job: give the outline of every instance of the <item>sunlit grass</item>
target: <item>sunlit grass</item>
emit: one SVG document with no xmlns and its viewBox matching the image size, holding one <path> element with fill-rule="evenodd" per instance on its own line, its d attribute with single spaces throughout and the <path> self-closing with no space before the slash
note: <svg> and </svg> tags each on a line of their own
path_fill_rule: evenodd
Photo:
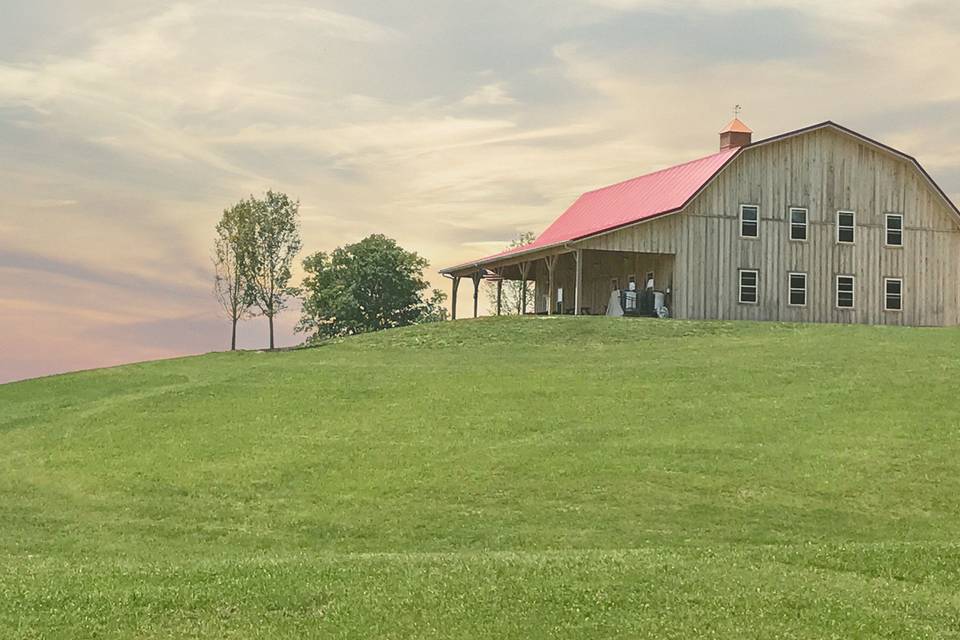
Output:
<svg viewBox="0 0 960 640">
<path fill-rule="evenodd" d="M 960 441 L 960 330 L 578 318 L 502 318 L 412 328 L 353 338 L 293 352 L 220 354 L 89 372 L 0 386 L 0 638 L 568 637 L 743 638 L 960 637 Z"/>
</svg>

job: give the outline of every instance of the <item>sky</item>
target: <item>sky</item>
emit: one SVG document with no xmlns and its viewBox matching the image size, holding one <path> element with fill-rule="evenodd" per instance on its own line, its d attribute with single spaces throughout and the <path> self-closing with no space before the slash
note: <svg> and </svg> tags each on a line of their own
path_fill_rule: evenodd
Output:
<svg viewBox="0 0 960 640">
<path fill-rule="evenodd" d="M 0 0 L 0 382 L 78 369 L 225 349 L 230 329 L 212 294 L 211 246 L 214 226 L 225 206 L 272 188 L 301 200 L 303 256 L 383 233 L 430 260 L 430 280 L 450 292 L 438 269 L 498 251 L 521 231 L 541 231 L 582 192 L 714 152 L 735 103 L 743 105 L 742 118 L 760 138 L 830 119 L 915 155 L 956 202 L 960 192 L 960 3 L 898 0 L 549 0 L 352 0 L 317 2 L 98 0 Z M 267 344 L 266 320 L 256 317 L 241 324 L 240 346 L 257 349 Z M 279 317 L 279 344 L 295 345 L 296 308 Z M 469 309 L 470 286 L 464 286 L 459 308 Z"/>
</svg>

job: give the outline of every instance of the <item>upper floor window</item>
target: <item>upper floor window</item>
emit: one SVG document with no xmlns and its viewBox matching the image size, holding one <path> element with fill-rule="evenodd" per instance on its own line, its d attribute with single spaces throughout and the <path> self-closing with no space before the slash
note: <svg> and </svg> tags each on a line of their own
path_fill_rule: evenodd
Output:
<svg viewBox="0 0 960 640">
<path fill-rule="evenodd" d="M 886 222 L 885 226 L 886 230 L 885 237 L 885 242 L 886 246 L 897 247 L 903 246 L 903 214 L 886 214 L 885 218 Z"/>
<path fill-rule="evenodd" d="M 759 207 L 755 205 L 740 205 L 740 233 L 741 237 L 750 238 L 756 238 L 759 234 Z"/>
<path fill-rule="evenodd" d="M 807 290 L 807 273 L 793 272 L 788 274 L 789 306 L 806 306 Z"/>
<path fill-rule="evenodd" d="M 854 243 L 855 239 L 855 213 L 851 211 L 837 211 L 837 243 Z"/>
<path fill-rule="evenodd" d="M 758 270 L 741 269 L 739 272 L 739 302 L 745 304 L 756 304 L 758 301 Z"/>
<path fill-rule="evenodd" d="M 808 210 L 804 208 L 789 208 L 790 226 L 790 240 L 796 240 L 803 241 L 807 240 Z"/>
<path fill-rule="evenodd" d="M 902 279 L 896 278 L 885 278 L 884 282 L 885 298 L 884 309 L 888 311 L 902 311 Z"/>
<path fill-rule="evenodd" d="M 853 309 L 855 302 L 855 278 L 851 275 L 838 275 L 836 278 L 836 306 L 842 309 L 846 308 Z"/>
</svg>

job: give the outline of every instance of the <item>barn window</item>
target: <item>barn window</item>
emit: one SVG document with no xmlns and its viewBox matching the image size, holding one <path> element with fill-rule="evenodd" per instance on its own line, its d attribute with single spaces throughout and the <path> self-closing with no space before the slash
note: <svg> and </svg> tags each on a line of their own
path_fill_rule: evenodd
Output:
<svg viewBox="0 0 960 640">
<path fill-rule="evenodd" d="M 885 278 L 884 282 L 885 296 L 885 304 L 884 309 L 888 311 L 902 311 L 902 279 L 896 278 Z"/>
<path fill-rule="evenodd" d="M 753 270 L 741 269 L 739 272 L 739 302 L 745 304 L 756 304 L 758 301 L 758 270 Z"/>
<path fill-rule="evenodd" d="M 837 243 L 854 243 L 855 239 L 855 213 L 850 211 L 837 211 Z"/>
<path fill-rule="evenodd" d="M 855 300 L 855 280 L 854 276 L 848 275 L 838 275 L 836 278 L 836 306 L 841 309 L 854 308 Z"/>
<path fill-rule="evenodd" d="M 900 214 L 886 214 L 886 246 L 895 247 L 899 247 L 903 246 L 903 216 Z"/>
<path fill-rule="evenodd" d="M 740 233 L 741 237 L 750 238 L 754 238 L 758 237 L 759 223 L 759 207 L 755 205 L 740 205 Z"/>
<path fill-rule="evenodd" d="M 792 208 L 789 210 L 790 222 L 790 239 L 793 240 L 803 241 L 807 240 L 807 226 L 808 210 L 804 208 Z"/>
<path fill-rule="evenodd" d="M 807 273 L 792 272 L 788 274 L 789 306 L 806 306 L 807 290 Z"/>
</svg>

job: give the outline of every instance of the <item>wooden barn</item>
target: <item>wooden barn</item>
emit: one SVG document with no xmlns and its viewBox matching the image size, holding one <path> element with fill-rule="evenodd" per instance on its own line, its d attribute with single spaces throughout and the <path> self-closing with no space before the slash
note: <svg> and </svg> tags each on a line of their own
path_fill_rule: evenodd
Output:
<svg viewBox="0 0 960 640">
<path fill-rule="evenodd" d="M 749 129 L 736 117 L 721 133 L 719 153 L 584 194 L 530 245 L 442 270 L 453 281 L 453 318 L 460 279 L 472 282 L 476 316 L 478 287 L 484 278 L 536 282 L 531 309 L 537 313 L 591 314 L 656 313 L 684 319 L 732 319 L 943 326 L 960 324 L 960 211 L 913 157 L 829 121 L 753 143 Z"/>
</svg>

